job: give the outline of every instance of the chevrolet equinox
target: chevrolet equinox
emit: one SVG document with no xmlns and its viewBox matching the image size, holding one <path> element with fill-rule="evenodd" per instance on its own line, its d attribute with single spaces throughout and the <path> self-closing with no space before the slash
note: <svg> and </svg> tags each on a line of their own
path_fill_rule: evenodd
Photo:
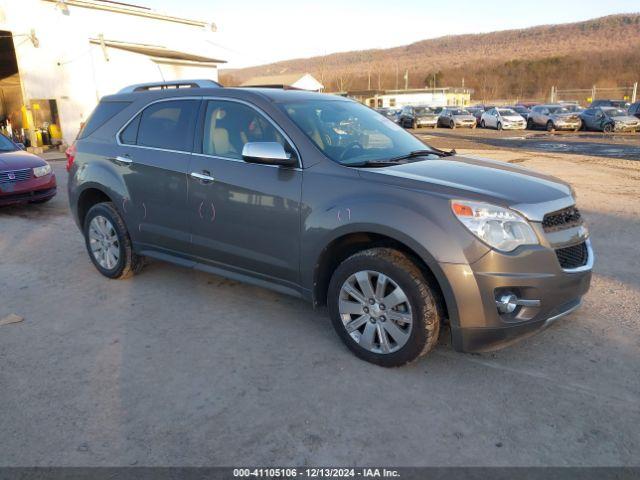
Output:
<svg viewBox="0 0 640 480">
<path fill-rule="evenodd" d="M 427 146 L 398 125 L 368 107 L 342 97 L 283 89 L 224 88 L 212 81 L 194 80 L 132 86 L 103 98 L 68 152 L 69 198 L 74 219 L 84 235 L 90 259 L 101 274 L 114 279 L 127 278 L 141 270 L 145 256 L 168 261 L 301 297 L 318 306 L 326 305 L 336 333 L 357 357 L 384 366 L 400 366 L 433 349 L 443 324 L 449 325 L 454 350 L 479 351 L 495 349 L 538 331 L 577 308 L 589 287 L 594 255 L 571 187 L 562 181 L 512 164 L 459 155 Z"/>
</svg>

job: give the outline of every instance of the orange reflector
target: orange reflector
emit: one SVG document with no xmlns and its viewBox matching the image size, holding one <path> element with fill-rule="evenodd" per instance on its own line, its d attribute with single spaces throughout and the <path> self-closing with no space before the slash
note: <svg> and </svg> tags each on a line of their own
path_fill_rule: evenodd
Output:
<svg viewBox="0 0 640 480">
<path fill-rule="evenodd" d="M 455 214 L 459 216 L 473 216 L 473 212 L 472 208 L 466 205 L 458 204 L 453 202 L 452 207 L 452 208 Z"/>
</svg>

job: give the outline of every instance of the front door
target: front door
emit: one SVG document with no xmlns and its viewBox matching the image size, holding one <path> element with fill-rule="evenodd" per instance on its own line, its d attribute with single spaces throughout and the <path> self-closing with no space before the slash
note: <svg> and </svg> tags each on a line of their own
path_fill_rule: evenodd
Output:
<svg viewBox="0 0 640 480">
<path fill-rule="evenodd" d="M 295 151 L 279 129 L 261 113 L 246 104 L 229 100 L 208 100 L 202 125 L 201 153 L 192 155 L 189 182 L 189 216 L 192 227 L 192 247 L 194 255 L 211 264 L 242 274 L 257 275 L 265 280 L 294 288 L 299 282 L 300 224 L 300 204 L 302 177 L 302 169 L 250 163 L 243 161 L 242 151 L 246 142 L 279 142 L 294 156 Z"/>
<path fill-rule="evenodd" d="M 119 155 L 115 160 L 127 167 L 127 173 L 123 175 L 130 197 L 123 202 L 122 208 L 133 238 L 144 250 L 146 246 L 168 250 L 172 253 L 187 253 L 190 248 L 190 229 L 187 217 L 187 180 L 195 127 L 200 100 L 178 100 L 172 99 L 151 104 L 133 119 L 124 129 L 120 135 Z"/>
</svg>

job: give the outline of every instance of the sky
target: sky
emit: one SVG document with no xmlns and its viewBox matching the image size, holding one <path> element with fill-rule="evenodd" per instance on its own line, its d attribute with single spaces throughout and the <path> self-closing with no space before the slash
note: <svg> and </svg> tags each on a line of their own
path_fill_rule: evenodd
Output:
<svg viewBox="0 0 640 480">
<path fill-rule="evenodd" d="M 235 68 L 270 63 L 276 61 L 345 51 L 398 46 L 425 39 L 443 36 L 520 28 L 538 25 L 573 22 L 618 13 L 640 12 L 640 0 L 452 0 L 324 0 L 320 1 L 270 0 L 135 0 L 131 3 L 137 3 L 168 13 L 215 23 L 218 31 L 208 36 L 213 49 L 229 62 L 225 68 Z"/>
</svg>

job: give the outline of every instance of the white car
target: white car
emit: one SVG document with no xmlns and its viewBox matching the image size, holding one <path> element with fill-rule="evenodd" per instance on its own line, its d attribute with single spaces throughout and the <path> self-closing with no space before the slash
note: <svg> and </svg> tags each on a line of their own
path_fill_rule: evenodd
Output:
<svg viewBox="0 0 640 480">
<path fill-rule="evenodd" d="M 495 128 L 499 130 L 505 129 L 524 130 L 526 127 L 526 122 L 522 116 L 512 109 L 508 108 L 491 108 L 483 113 L 481 117 L 480 126 L 483 128 Z"/>
</svg>

